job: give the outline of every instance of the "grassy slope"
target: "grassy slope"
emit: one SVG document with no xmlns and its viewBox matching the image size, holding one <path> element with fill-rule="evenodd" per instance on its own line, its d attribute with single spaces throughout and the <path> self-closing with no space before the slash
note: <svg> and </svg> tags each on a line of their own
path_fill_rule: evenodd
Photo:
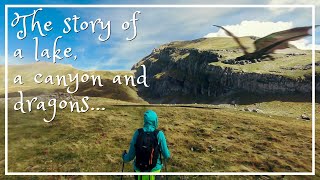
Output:
<svg viewBox="0 0 320 180">
<path fill-rule="evenodd" d="M 310 104 L 287 103 L 287 109 L 296 108 L 296 115 L 284 117 L 285 107 L 275 115 L 253 113 L 239 111 L 242 107 L 237 109 L 229 108 L 215 110 L 172 107 L 152 107 L 160 116 L 160 127 L 166 134 L 173 157 L 169 163 L 168 170 L 184 172 L 189 171 L 311 171 L 311 123 L 295 119 L 297 114 L 310 112 Z M 127 148 L 134 130 L 142 125 L 142 115 L 147 107 L 116 107 L 107 105 L 115 103 L 106 99 L 93 98 L 90 102 L 90 107 L 107 107 L 106 111 L 98 112 L 92 111 L 82 114 L 58 111 L 57 117 L 52 124 L 47 124 L 42 121 L 43 116 L 50 116 L 50 113 L 35 112 L 25 115 L 9 110 L 9 171 L 119 171 L 121 167 L 120 153 Z M 273 110 L 277 110 L 277 102 L 260 105 L 266 107 L 276 106 Z M 126 171 L 131 171 L 131 165 L 126 165 Z M 0 114 L 4 114 L 2 109 Z"/>
<path fill-rule="evenodd" d="M 33 89 L 36 87 L 43 89 L 53 89 L 53 87 L 49 85 L 39 84 L 41 85 L 35 85 L 35 83 L 33 83 L 33 78 L 37 73 L 41 73 L 45 77 L 50 74 L 54 76 L 57 75 L 62 75 L 70 73 L 71 74 L 75 74 L 76 70 L 69 65 L 56 64 L 39 62 L 40 63 L 36 63 L 24 65 L 13 65 L 8 67 L 9 83 L 9 90 L 8 88 L 9 93 L 11 92 L 15 92 L 18 90 L 26 90 Z M 23 79 L 24 85 L 20 85 L 16 84 L 16 86 L 13 82 L 13 78 L 17 75 L 21 75 Z M 0 69 L 0 73 L 4 75 L 4 70 L 3 65 Z M 4 94 L 4 89 L 0 89 L 0 95 Z M 0 79 L 0 82 L 4 84 L 3 79 Z M 54 88 L 60 88 L 62 87 L 54 86 Z"/>
<path fill-rule="evenodd" d="M 116 84 L 112 83 L 112 78 L 116 75 L 133 75 L 133 71 L 86 71 L 78 70 L 69 65 L 46 63 L 41 62 L 37 63 L 22 65 L 15 65 L 9 66 L 9 75 L 8 90 L 11 97 L 18 96 L 17 91 L 22 90 L 25 96 L 36 96 L 42 94 L 50 94 L 57 91 L 66 92 L 65 87 L 57 85 L 57 80 L 54 78 L 55 85 L 47 84 L 43 83 L 39 84 L 36 84 L 33 79 L 36 74 L 40 73 L 44 76 L 40 79 L 44 81 L 46 76 L 51 75 L 54 77 L 57 75 L 65 75 L 66 77 L 67 85 L 74 87 L 74 83 L 70 83 L 68 78 L 68 74 L 71 74 L 73 78 L 77 72 L 79 75 L 79 82 L 83 74 L 94 75 L 100 75 L 102 81 L 103 87 L 92 86 L 92 81 L 85 83 L 79 83 L 79 89 L 75 95 L 83 95 L 104 97 L 129 101 L 136 102 L 144 102 L 138 96 L 135 88 L 128 86 Z M 16 75 L 22 75 L 24 85 L 14 84 L 13 80 Z M 0 88 L 0 97 L 4 95 L 4 88 Z M 4 75 L 4 70 L 3 66 L 0 66 L 0 73 Z M 4 80 L 0 78 L 0 83 L 3 84 Z M 71 88 L 72 90 L 75 88 Z"/>
<path fill-rule="evenodd" d="M 185 49 L 193 48 L 201 50 L 214 50 L 237 49 L 239 48 L 235 41 L 231 38 L 225 37 L 217 37 L 213 38 L 202 38 L 197 40 L 185 41 L 176 41 L 162 46 L 159 48 L 169 47 L 173 47 Z M 254 40 L 248 37 L 241 37 L 239 40 L 249 48 L 248 51 L 253 51 L 254 49 L 253 42 Z"/>
</svg>

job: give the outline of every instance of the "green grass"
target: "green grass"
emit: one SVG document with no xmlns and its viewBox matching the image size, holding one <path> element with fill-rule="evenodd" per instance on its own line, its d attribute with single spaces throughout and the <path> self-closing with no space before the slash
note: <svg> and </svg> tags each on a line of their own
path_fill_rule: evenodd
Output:
<svg viewBox="0 0 320 180">
<path fill-rule="evenodd" d="M 258 63 L 242 65 L 237 65 L 225 64 L 221 62 L 214 62 L 209 65 L 218 66 L 225 68 L 227 67 L 233 69 L 234 72 L 245 72 L 250 73 L 269 74 L 273 74 L 280 75 L 291 78 L 295 79 L 300 78 L 304 79 L 307 76 L 311 76 L 312 72 L 312 70 L 311 69 L 305 70 L 300 69 L 290 70 L 287 68 L 298 66 L 304 67 L 305 66 L 312 63 L 311 59 L 311 55 L 312 54 L 308 53 L 306 55 L 300 56 L 284 57 L 280 57 L 283 55 L 277 54 L 274 55 L 276 59 L 272 61 L 265 61 Z M 316 72 L 320 72 L 320 67 L 316 66 Z"/>
<path fill-rule="evenodd" d="M 215 106 L 222 109 L 209 109 L 169 107 L 111 106 L 117 104 L 131 104 L 123 101 L 94 97 L 89 100 L 90 107 L 106 107 L 106 111 L 89 111 L 84 114 L 72 113 L 67 110 L 58 110 L 56 119 L 48 124 L 42 121 L 42 117 L 50 117 L 50 111 L 45 113 L 37 111 L 24 115 L 9 108 L 9 171 L 34 172 L 54 171 L 75 172 L 115 172 L 121 170 L 121 152 L 128 148 L 133 132 L 142 125 L 143 112 L 151 108 L 159 114 L 159 126 L 165 133 L 172 156 L 168 163 L 168 172 L 201 172 L 208 171 L 221 172 L 225 171 L 246 172 L 274 171 L 279 172 L 311 171 L 311 122 L 303 121 L 296 118 L 303 113 L 311 114 L 311 103 L 282 102 L 278 101 L 268 102 L 258 104 L 259 108 L 263 110 L 264 114 L 240 111 L 245 107 L 252 107 L 257 105 L 244 105 L 236 107 L 228 106 Z M 125 165 L 125 171 L 132 172 L 132 163 Z M 15 100 L 10 99 L 10 108 Z M 5 114 L 1 108 L 0 115 Z M 5 145 L 1 144 L 1 152 Z M 317 139 L 317 149 L 320 143 Z M 320 129 L 319 122 L 316 129 Z M 1 131 L 3 131 L 3 124 L 1 124 Z M 1 157 L 3 165 L 3 152 Z M 317 160 L 317 168 L 319 164 Z"/>
<path fill-rule="evenodd" d="M 311 171 L 311 122 L 300 121 L 295 118 L 275 115 L 271 117 L 267 114 L 248 113 L 228 108 L 222 109 L 202 109 L 171 107 L 152 107 L 159 115 L 160 127 L 166 134 L 169 146 L 173 156 L 168 165 L 168 170 L 183 172 L 194 171 L 198 172 L 213 171 Z M 56 119 L 51 123 L 47 124 L 42 121 L 43 117 L 50 116 L 50 112 L 45 113 L 37 111 L 27 114 L 23 114 L 9 110 L 9 171 L 62 171 L 69 172 L 74 171 L 78 172 L 101 171 L 119 171 L 121 166 L 120 156 L 123 149 L 127 149 L 133 132 L 142 125 L 142 116 L 147 107 L 118 107 L 105 105 L 107 100 L 98 98 L 91 101 L 90 107 L 106 107 L 105 112 L 90 111 L 84 114 L 71 113 L 66 110 L 58 111 Z M 125 171 L 131 171 L 132 166 L 128 164 Z"/>
<path fill-rule="evenodd" d="M 235 49 L 239 49 L 238 45 L 232 38 L 226 37 L 216 37 L 214 38 L 203 38 L 195 40 L 185 41 L 177 41 L 166 44 L 161 46 L 160 49 L 166 47 L 171 47 L 185 49 L 190 49 L 209 50 L 214 50 Z M 254 40 L 248 37 L 242 37 L 241 36 L 240 41 L 248 47 L 248 51 L 254 51 L 254 47 L 253 44 Z"/>
</svg>

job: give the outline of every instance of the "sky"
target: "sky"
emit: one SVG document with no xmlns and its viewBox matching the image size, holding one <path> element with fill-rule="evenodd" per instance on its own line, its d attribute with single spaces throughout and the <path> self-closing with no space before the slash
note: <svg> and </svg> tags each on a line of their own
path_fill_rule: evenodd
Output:
<svg viewBox="0 0 320 180">
<path fill-rule="evenodd" d="M 9 25 L 8 30 L 9 64 L 24 64 L 37 62 L 34 57 L 35 51 L 35 42 L 34 37 L 38 37 L 39 41 L 38 54 L 44 49 L 48 49 L 52 57 L 54 42 L 58 36 L 63 36 L 58 40 L 57 47 L 62 51 L 66 48 L 72 48 L 72 57 L 59 60 L 55 63 L 70 64 L 78 69 L 89 70 L 129 70 L 132 65 L 151 53 L 153 49 L 158 47 L 162 44 L 180 40 L 189 40 L 206 37 L 220 37 L 226 36 L 224 32 L 212 26 L 214 23 L 226 27 L 237 35 L 242 36 L 254 35 L 260 37 L 267 35 L 273 32 L 300 26 L 307 26 L 311 25 L 311 8 L 230 8 L 45 8 L 37 12 L 35 20 L 40 22 L 43 31 L 43 25 L 48 21 L 52 22 L 52 30 L 47 32 L 45 37 L 41 36 L 37 28 L 32 33 L 31 28 L 31 21 L 32 17 L 27 18 L 26 22 L 27 36 L 22 40 L 17 39 L 17 32 L 23 29 L 23 20 L 21 19 L 14 28 L 11 24 L 18 13 L 20 16 L 31 14 L 39 8 L 10 8 L 8 14 L 8 19 Z M 108 29 L 103 30 L 97 25 L 93 34 L 90 26 L 84 31 L 76 32 L 72 29 L 68 34 L 63 33 L 63 29 L 67 27 L 64 21 L 68 17 L 72 18 L 75 14 L 79 17 L 77 29 L 80 29 L 80 23 L 84 21 L 88 22 L 97 20 L 99 18 L 105 23 L 110 22 L 110 37 L 106 42 L 99 41 L 99 34 L 104 38 L 108 36 Z M 319 1 L 286 0 L 262 0 L 259 4 L 315 4 L 320 12 L 320 5 Z M 137 2 L 129 1 L 117 1 L 116 4 L 172 4 L 172 1 L 141 1 Z M 292 44 L 302 49 L 310 49 L 311 38 L 306 38 Z M 141 13 L 137 15 L 138 21 L 136 21 L 137 34 L 136 38 L 131 41 L 125 39 L 134 36 L 134 29 L 131 19 L 135 11 L 140 11 Z M 37 4 L 79 4 L 79 2 L 68 0 L 62 1 L 38 1 Z M 215 4 L 214 1 L 175 1 L 175 4 Z M 256 4 L 258 1 L 250 0 L 245 0 L 241 1 L 228 1 L 228 4 Z M 115 4 L 111 1 L 80 1 L 84 4 Z M 4 64 L 4 43 L 0 46 L 0 64 Z M 22 49 L 22 59 L 13 56 L 15 49 Z M 4 6 L 2 4 L 0 15 L 2 27 L 4 27 Z M 121 25 L 125 22 L 129 22 L 131 27 L 127 30 L 123 30 Z M 49 59 L 43 57 L 39 57 L 40 62 L 52 62 L 53 58 Z M 0 29 L 0 41 L 4 42 L 4 28 Z M 10 1 L 10 4 L 25 4 L 25 1 Z M 74 23 L 70 21 L 70 26 L 73 28 Z M 316 19 L 317 24 L 320 24 L 320 19 Z M 320 36 L 318 27 L 316 35 Z M 316 17 L 319 17 L 320 13 L 318 11 Z M 75 61 L 73 57 L 78 56 Z M 320 44 L 319 39 L 316 44 Z"/>
</svg>

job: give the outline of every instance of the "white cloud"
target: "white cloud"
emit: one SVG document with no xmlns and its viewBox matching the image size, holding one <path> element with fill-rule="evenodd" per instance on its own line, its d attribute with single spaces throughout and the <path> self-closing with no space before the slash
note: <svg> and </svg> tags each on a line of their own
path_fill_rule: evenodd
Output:
<svg viewBox="0 0 320 180">
<path fill-rule="evenodd" d="M 320 1 L 318 0 L 271 0 L 269 3 L 269 5 L 282 5 L 286 4 L 295 5 L 310 5 L 320 6 Z M 269 8 L 272 12 L 276 14 L 281 14 L 290 11 L 294 10 L 296 8 L 281 8 L 271 7 L 273 8 Z"/>
<path fill-rule="evenodd" d="M 291 22 L 280 22 L 282 21 L 276 22 L 271 22 L 251 21 L 243 21 L 239 24 L 222 26 L 234 34 L 239 37 L 250 36 L 263 37 L 270 34 L 275 32 L 284 30 L 289 29 L 293 27 L 293 23 Z M 219 28 L 218 32 L 210 33 L 205 36 L 205 37 L 209 38 L 210 37 L 229 37 L 225 32 L 224 30 L 220 29 Z"/>
<path fill-rule="evenodd" d="M 310 42 L 308 40 L 304 39 L 299 39 L 301 40 L 292 41 L 289 43 L 295 46 L 299 49 L 305 50 L 309 50 L 312 49 L 312 44 L 310 44 Z M 316 44 L 315 47 L 316 50 L 320 50 L 320 45 Z"/>
<path fill-rule="evenodd" d="M 8 64 L 16 64 L 14 65 L 24 64 L 32 62 L 30 59 L 24 59 L 26 58 L 20 59 L 16 57 L 10 56 L 8 56 Z M 5 63 L 5 57 L 4 55 L 0 55 L 0 65 L 6 64 Z"/>
<path fill-rule="evenodd" d="M 272 0 L 268 3 L 271 4 L 295 4 L 299 5 L 304 4 L 309 4 L 320 5 L 320 1 L 316 0 L 307 0 L 309 1 L 303 0 Z"/>
</svg>

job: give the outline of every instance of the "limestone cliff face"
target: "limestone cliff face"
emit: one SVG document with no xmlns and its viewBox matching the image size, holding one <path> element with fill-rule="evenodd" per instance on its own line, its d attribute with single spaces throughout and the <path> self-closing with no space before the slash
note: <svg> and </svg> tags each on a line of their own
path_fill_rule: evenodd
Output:
<svg viewBox="0 0 320 180">
<path fill-rule="evenodd" d="M 150 99 L 155 98 L 174 97 L 183 96 L 193 98 L 200 97 L 213 100 L 218 97 L 233 92 L 241 91 L 265 94 L 263 93 L 286 94 L 290 93 L 299 94 L 310 94 L 312 90 L 312 81 L 311 76 L 297 79 L 270 73 L 260 74 L 262 73 L 236 71 L 229 67 L 225 67 L 211 62 L 219 62 L 221 57 L 217 52 L 211 51 L 202 51 L 194 49 L 185 49 L 166 47 L 168 48 L 155 49 L 151 54 L 144 58 L 132 67 L 136 72 L 136 77 L 142 74 L 141 64 L 145 65 L 147 69 L 147 82 L 150 86 L 149 88 L 139 87 L 139 92 Z M 320 85 L 318 80 L 317 89 L 320 90 Z M 175 101 L 170 102 L 175 104 Z"/>
</svg>

